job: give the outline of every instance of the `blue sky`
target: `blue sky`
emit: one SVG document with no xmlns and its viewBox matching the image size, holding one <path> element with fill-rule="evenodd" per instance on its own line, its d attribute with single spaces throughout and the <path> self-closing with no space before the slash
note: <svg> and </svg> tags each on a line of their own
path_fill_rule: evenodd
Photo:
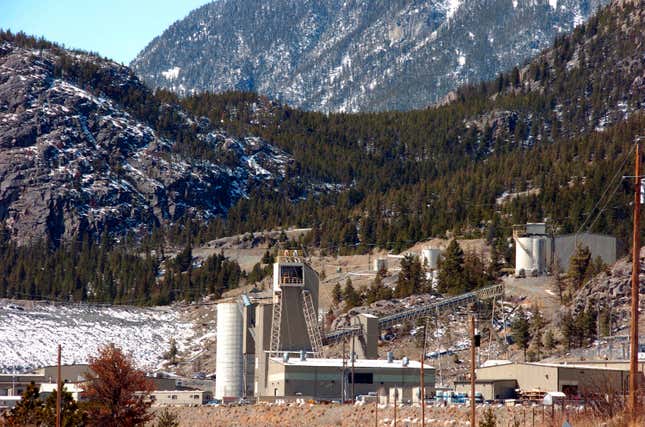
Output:
<svg viewBox="0 0 645 427">
<path fill-rule="evenodd" d="M 97 52 L 102 55 L 123 63 L 128 64 L 155 36 L 159 35 L 172 23 L 184 17 L 192 10 L 210 1 L 208 0 L 0 0 L 0 28 L 16 32 L 21 30 L 28 34 L 40 36 L 68 47 Z"/>
</svg>

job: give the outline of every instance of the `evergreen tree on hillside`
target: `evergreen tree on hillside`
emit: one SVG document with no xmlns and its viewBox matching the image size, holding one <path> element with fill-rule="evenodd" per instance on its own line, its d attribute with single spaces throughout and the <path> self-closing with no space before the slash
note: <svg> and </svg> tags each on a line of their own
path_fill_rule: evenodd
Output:
<svg viewBox="0 0 645 427">
<path fill-rule="evenodd" d="M 350 309 L 358 306 L 361 304 L 360 295 L 355 289 L 352 283 L 351 279 L 348 278 L 346 282 L 345 287 L 343 293 L 343 299 L 345 302 L 345 309 L 349 310 Z"/>
<path fill-rule="evenodd" d="M 399 273 L 395 293 L 396 298 L 403 298 L 418 293 L 422 293 L 427 291 L 427 282 L 424 275 L 425 274 L 418 256 L 407 254 L 401 261 L 401 269 Z"/>
<path fill-rule="evenodd" d="M 515 342 L 519 348 L 523 350 L 524 359 L 526 362 L 526 351 L 528 347 L 531 337 L 530 330 L 530 325 L 526 315 L 524 311 L 520 305 L 517 311 L 514 319 L 511 325 L 511 334 Z"/>
<path fill-rule="evenodd" d="M 580 288 L 589 277 L 591 261 L 591 252 L 588 247 L 577 244 L 575 252 L 570 260 L 568 274 L 571 285 L 574 291 Z"/>
<path fill-rule="evenodd" d="M 457 294 L 464 293 L 468 286 L 467 280 L 464 269 L 464 253 L 457 241 L 453 239 L 447 247 L 440 264 L 439 269 L 438 282 L 439 280 L 438 288 L 440 293 Z"/>
<path fill-rule="evenodd" d="M 343 295 L 340 283 L 336 283 L 333 289 L 332 290 L 332 299 L 333 303 L 337 305 L 341 302 Z"/>
</svg>

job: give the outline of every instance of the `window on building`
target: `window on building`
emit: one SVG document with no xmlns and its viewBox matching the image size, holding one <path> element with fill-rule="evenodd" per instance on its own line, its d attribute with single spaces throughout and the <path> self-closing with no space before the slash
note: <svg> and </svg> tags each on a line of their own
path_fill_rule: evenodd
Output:
<svg viewBox="0 0 645 427">
<path fill-rule="evenodd" d="M 373 373 L 355 373 L 353 382 L 357 384 L 373 384 Z M 352 383 L 352 379 L 351 372 L 348 376 L 348 381 Z"/>
<path fill-rule="evenodd" d="M 177 396 L 175 395 L 171 395 L 171 399 L 174 400 L 178 399 L 177 398 Z"/>
</svg>

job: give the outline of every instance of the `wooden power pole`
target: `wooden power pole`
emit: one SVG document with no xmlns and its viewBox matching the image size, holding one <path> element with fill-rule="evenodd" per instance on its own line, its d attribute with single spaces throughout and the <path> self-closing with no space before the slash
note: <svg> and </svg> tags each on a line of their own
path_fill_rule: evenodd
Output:
<svg viewBox="0 0 645 427">
<path fill-rule="evenodd" d="M 476 353 L 475 332 L 475 317 L 472 313 L 470 318 L 471 346 L 471 355 L 470 378 L 470 384 L 471 388 L 470 399 L 470 423 L 471 427 L 475 427 L 475 418 L 476 414 L 475 401 L 475 357 Z"/>
<path fill-rule="evenodd" d="M 57 391 L 56 398 L 57 396 L 56 403 L 56 427 L 61 427 L 61 400 L 62 392 L 61 369 L 61 346 L 59 343 L 58 347 L 57 362 Z"/>
<path fill-rule="evenodd" d="M 423 338 L 422 353 L 420 359 L 421 366 L 420 367 L 420 395 L 422 414 L 421 419 L 421 423 L 422 427 L 425 427 L 425 389 L 424 366 L 426 352 L 427 332 L 429 322 L 429 318 L 426 318 L 424 329 Z"/>
<path fill-rule="evenodd" d="M 640 251 L 640 223 L 641 185 L 640 166 L 641 160 L 640 145 L 637 141 L 636 145 L 635 166 L 635 179 L 633 225 L 632 270 L 631 297 L 630 347 L 629 401 L 629 406 L 632 420 L 635 420 L 638 414 L 638 393 L 639 389 L 638 378 L 638 344 L 639 334 L 638 330 L 639 314 L 639 299 Z"/>
</svg>

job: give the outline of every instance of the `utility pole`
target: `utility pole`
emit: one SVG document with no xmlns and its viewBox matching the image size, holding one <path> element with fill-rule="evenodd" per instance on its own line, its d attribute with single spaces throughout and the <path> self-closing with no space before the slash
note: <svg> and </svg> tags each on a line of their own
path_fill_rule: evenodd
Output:
<svg viewBox="0 0 645 427">
<path fill-rule="evenodd" d="M 351 398 L 352 402 L 354 402 L 356 397 L 355 390 L 355 362 L 356 354 L 353 350 L 354 346 L 352 342 L 351 364 L 351 373 L 352 377 L 351 390 L 352 395 Z M 352 337 L 353 342 L 354 341 L 354 337 Z"/>
<path fill-rule="evenodd" d="M 397 406 L 398 392 L 398 388 L 395 384 L 394 397 L 394 421 L 393 423 L 394 427 L 396 427 L 397 423 Z"/>
<path fill-rule="evenodd" d="M 378 414 L 379 398 L 379 394 L 378 389 L 376 393 L 375 412 L 375 426 L 378 427 Z"/>
<path fill-rule="evenodd" d="M 475 356 L 476 352 L 475 339 L 475 318 L 473 313 L 470 317 L 471 341 L 471 355 L 470 378 L 471 391 L 470 396 L 470 408 L 471 412 L 470 421 L 470 426 L 475 427 L 475 417 L 476 413 L 475 406 Z"/>
<path fill-rule="evenodd" d="M 426 318 L 426 321 L 424 327 L 423 341 L 422 352 L 420 359 L 421 366 L 420 367 L 420 392 L 421 406 L 422 412 L 421 423 L 422 427 L 425 427 L 425 391 L 424 368 L 424 363 L 426 351 L 427 330 L 429 322 L 429 318 Z"/>
<path fill-rule="evenodd" d="M 345 387 L 346 379 L 346 352 L 345 354 L 346 348 L 346 339 L 347 338 L 343 339 L 342 354 L 342 370 L 341 393 L 341 400 L 342 404 L 344 404 L 346 400 L 346 385 Z"/>
<path fill-rule="evenodd" d="M 62 392 L 61 369 L 61 346 L 59 343 L 58 347 L 57 362 L 57 383 L 56 416 L 56 427 L 61 427 L 61 398 Z"/>
<path fill-rule="evenodd" d="M 631 298 L 630 346 L 630 363 L 629 386 L 629 407 L 631 414 L 632 421 L 635 421 L 638 414 L 638 337 L 639 339 L 638 331 L 639 285 L 640 263 L 640 220 L 641 186 L 640 165 L 641 161 L 640 142 L 636 142 L 635 165 L 635 178 L 634 201 L 633 224 L 632 269 Z"/>
</svg>

